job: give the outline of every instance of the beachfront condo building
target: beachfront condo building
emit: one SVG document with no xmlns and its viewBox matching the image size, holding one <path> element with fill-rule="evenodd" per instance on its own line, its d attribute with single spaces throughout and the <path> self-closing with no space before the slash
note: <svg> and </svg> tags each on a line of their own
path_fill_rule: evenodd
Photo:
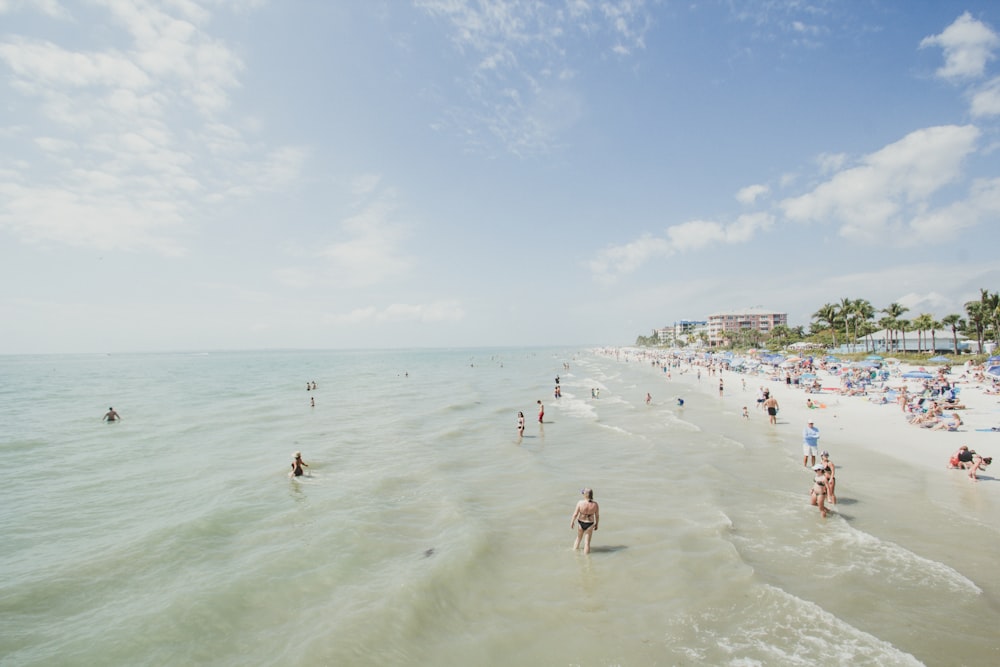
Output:
<svg viewBox="0 0 1000 667">
<path fill-rule="evenodd" d="M 667 345 L 690 344 L 698 340 L 702 332 L 708 335 L 708 323 L 704 320 L 680 320 L 672 325 L 659 329 L 655 330 L 661 344 Z"/>
<path fill-rule="evenodd" d="M 753 330 L 759 332 L 763 336 L 767 336 L 778 324 L 787 326 L 788 320 L 787 313 L 779 313 L 766 310 L 762 308 L 751 308 L 740 311 L 719 313 L 708 316 L 709 341 L 712 346 L 722 345 L 737 338 L 740 332 L 746 330 Z"/>
</svg>

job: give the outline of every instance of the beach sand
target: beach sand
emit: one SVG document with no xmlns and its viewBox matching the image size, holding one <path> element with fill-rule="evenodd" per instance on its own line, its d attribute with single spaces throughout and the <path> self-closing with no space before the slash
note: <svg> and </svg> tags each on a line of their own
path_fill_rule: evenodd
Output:
<svg viewBox="0 0 1000 667">
<path fill-rule="evenodd" d="M 801 448 L 802 431 L 811 418 L 821 433 L 819 451 L 829 450 L 834 464 L 865 465 L 865 460 L 855 460 L 868 452 L 877 457 L 871 465 L 884 465 L 884 458 L 900 460 L 910 467 L 934 472 L 926 478 L 939 482 L 931 493 L 936 497 L 947 497 L 957 480 L 975 488 L 976 503 L 970 507 L 966 495 L 956 496 L 955 514 L 964 517 L 971 513 L 974 520 L 1000 531 L 1000 460 L 979 473 L 979 483 L 968 479 L 967 471 L 948 468 L 949 457 L 963 444 L 984 456 L 1000 455 L 1000 433 L 975 430 L 1000 426 L 1000 396 L 984 393 L 990 384 L 961 379 L 963 368 L 959 365 L 947 378 L 961 388 L 958 401 L 967 407 L 959 411 L 964 424 L 955 432 L 935 431 L 910 424 L 898 403 L 876 404 L 867 396 L 846 396 L 839 393 L 840 381 L 838 377 L 822 370 L 817 371 L 817 377 L 825 391 L 807 394 L 803 388 L 786 384 L 781 368 L 773 378 L 760 374 L 718 370 L 710 375 L 707 368 L 682 362 L 681 367 L 671 369 L 670 382 L 686 385 L 693 396 L 702 394 L 701 400 L 717 401 L 724 414 L 740 414 L 745 405 L 749 412 L 748 428 L 772 431 L 791 448 Z M 768 389 L 779 403 L 778 424 L 769 425 L 767 414 L 758 407 L 756 399 L 759 386 Z M 885 384 L 891 388 L 909 386 L 912 391 L 918 384 L 893 376 Z M 718 392 L 719 379 L 725 384 L 722 396 Z M 901 373 L 916 368 L 902 364 Z M 809 408 L 808 399 L 823 407 Z"/>
</svg>

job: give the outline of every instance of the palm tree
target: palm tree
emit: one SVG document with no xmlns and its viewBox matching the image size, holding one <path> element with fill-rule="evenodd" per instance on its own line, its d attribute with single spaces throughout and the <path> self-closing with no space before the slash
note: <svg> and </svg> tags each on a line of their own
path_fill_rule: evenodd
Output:
<svg viewBox="0 0 1000 667">
<path fill-rule="evenodd" d="M 859 336 L 865 334 L 859 334 L 859 328 L 864 324 L 866 324 L 874 317 L 875 311 L 871 303 L 865 299 L 856 299 L 852 305 L 852 311 L 855 316 L 854 322 L 855 324 L 855 342 Z M 865 348 L 868 352 L 868 339 L 866 339 Z"/>
<path fill-rule="evenodd" d="M 983 317 L 986 323 L 991 324 L 993 328 L 993 339 L 995 343 L 1000 343 L 1000 294 L 996 293 L 991 293 L 987 290 L 981 288 L 981 296 L 980 300 L 983 305 Z"/>
<path fill-rule="evenodd" d="M 850 341 L 850 324 L 854 314 L 853 308 L 854 306 L 854 301 L 849 298 L 842 298 L 840 304 L 836 305 L 838 312 L 838 316 L 843 320 L 845 336 L 845 344 Z"/>
<path fill-rule="evenodd" d="M 877 325 L 886 332 L 886 336 L 884 339 L 884 352 L 888 352 L 890 348 L 890 340 L 891 332 L 895 325 L 895 321 L 892 317 L 886 316 L 878 320 Z"/>
<path fill-rule="evenodd" d="M 941 322 L 943 326 L 946 326 L 951 328 L 953 335 L 953 348 L 955 356 L 959 354 L 958 347 L 957 334 L 959 329 L 965 327 L 965 322 L 959 314 L 949 314 L 944 317 Z"/>
<path fill-rule="evenodd" d="M 906 331 L 914 331 L 911 321 L 903 319 L 898 319 L 896 322 L 896 326 L 902 337 L 901 348 L 904 353 L 906 350 Z"/>
<path fill-rule="evenodd" d="M 923 335 L 924 332 L 932 329 L 935 324 L 933 316 L 927 313 L 921 314 L 912 321 L 912 325 L 918 334 L 918 352 L 922 351 L 925 337 Z"/>
<path fill-rule="evenodd" d="M 835 304 L 826 303 L 811 316 L 817 320 L 819 324 L 824 325 L 823 329 L 829 328 L 833 336 L 833 346 L 837 347 L 836 336 L 836 327 L 838 320 L 838 309 Z"/>
<path fill-rule="evenodd" d="M 936 331 L 942 326 L 941 322 L 932 319 L 930 323 L 931 330 L 932 346 L 931 350 L 932 354 L 937 354 L 936 339 Z"/>
<path fill-rule="evenodd" d="M 982 354 L 984 342 L 984 322 L 983 305 L 981 301 L 971 301 L 964 304 L 968 316 L 967 325 L 969 332 L 974 334 L 977 340 L 978 346 L 978 354 Z"/>
<path fill-rule="evenodd" d="M 896 329 L 902 333 L 904 337 L 904 348 L 905 346 L 905 326 L 902 324 L 903 320 L 900 320 L 901 315 L 910 310 L 897 302 L 893 302 L 888 306 L 880 311 L 884 313 L 894 320 L 896 325 Z"/>
</svg>

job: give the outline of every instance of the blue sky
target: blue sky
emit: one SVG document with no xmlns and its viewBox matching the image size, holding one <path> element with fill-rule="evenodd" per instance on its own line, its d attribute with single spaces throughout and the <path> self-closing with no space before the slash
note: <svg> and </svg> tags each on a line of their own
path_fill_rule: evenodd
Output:
<svg viewBox="0 0 1000 667">
<path fill-rule="evenodd" d="M 1000 291 L 1000 5 L 994 2 L 903 1 L 762 1 L 570 0 L 541 3 L 516 0 L 314 1 L 282 0 L 0 0 L 0 353 L 290 348 L 623 344 L 673 321 L 755 306 L 788 312 L 791 325 L 806 325 L 819 305 L 849 297 L 944 317 L 986 289 Z"/>
</svg>

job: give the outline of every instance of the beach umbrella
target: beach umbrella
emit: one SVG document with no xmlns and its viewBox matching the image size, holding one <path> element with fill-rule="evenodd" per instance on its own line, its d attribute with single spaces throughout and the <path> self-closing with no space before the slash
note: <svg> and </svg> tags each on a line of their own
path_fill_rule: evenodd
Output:
<svg viewBox="0 0 1000 667">
<path fill-rule="evenodd" d="M 950 363 L 950 359 L 942 355 L 938 355 L 927 360 L 931 362 L 944 363 Z"/>
<path fill-rule="evenodd" d="M 1000 365 L 996 366 L 993 366 L 987 369 L 986 373 L 1000 377 Z"/>
<path fill-rule="evenodd" d="M 883 358 L 882 356 L 875 354 L 871 354 L 866 357 L 867 360 L 882 360 Z"/>
<path fill-rule="evenodd" d="M 839 362 L 841 361 L 838 357 L 830 355 L 829 355 L 824 358 L 828 362 Z"/>
<path fill-rule="evenodd" d="M 918 370 L 916 371 L 910 371 L 903 373 L 901 377 L 908 379 L 930 379 L 934 377 L 932 374 L 922 370 Z"/>
</svg>

